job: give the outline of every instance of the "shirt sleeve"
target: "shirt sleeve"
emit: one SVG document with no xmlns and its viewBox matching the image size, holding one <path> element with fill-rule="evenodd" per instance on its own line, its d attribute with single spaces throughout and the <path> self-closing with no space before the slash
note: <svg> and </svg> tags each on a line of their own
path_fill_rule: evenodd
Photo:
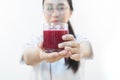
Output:
<svg viewBox="0 0 120 80">
<path fill-rule="evenodd" d="M 84 43 L 85 42 L 86 44 L 86 40 L 88 42 L 90 42 L 86 34 L 84 33 L 80 33 L 82 34 L 76 35 L 76 41 L 81 44 L 83 42 Z M 90 53 L 92 54 L 88 57 L 83 57 L 84 53 L 81 53 L 80 57 L 83 59 L 84 58 L 85 59 L 89 59 L 93 58 L 93 52 Z"/>
<path fill-rule="evenodd" d="M 76 34 L 76 39 L 78 42 L 89 41 L 86 34 L 84 33 L 80 33 L 82 34 Z"/>
<path fill-rule="evenodd" d="M 26 41 L 24 47 L 23 45 L 23 49 L 31 47 L 37 47 L 40 41 L 42 41 L 41 38 L 41 36 L 37 37 L 39 36 L 33 36 L 28 40 Z"/>
<path fill-rule="evenodd" d="M 21 49 L 21 54 L 20 63 L 24 63 L 23 57 L 23 53 L 26 48 L 37 47 L 40 41 L 42 41 L 42 36 L 41 35 L 39 36 L 31 36 L 31 38 L 27 39 L 23 44 L 22 48 Z"/>
</svg>

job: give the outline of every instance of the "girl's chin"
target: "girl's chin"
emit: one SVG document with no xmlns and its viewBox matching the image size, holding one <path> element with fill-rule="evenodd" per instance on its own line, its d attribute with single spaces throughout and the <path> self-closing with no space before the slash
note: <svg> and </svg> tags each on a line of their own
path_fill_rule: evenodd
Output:
<svg viewBox="0 0 120 80">
<path fill-rule="evenodd" d="M 49 23 L 65 23 L 67 22 L 56 21 L 52 21 Z"/>
</svg>

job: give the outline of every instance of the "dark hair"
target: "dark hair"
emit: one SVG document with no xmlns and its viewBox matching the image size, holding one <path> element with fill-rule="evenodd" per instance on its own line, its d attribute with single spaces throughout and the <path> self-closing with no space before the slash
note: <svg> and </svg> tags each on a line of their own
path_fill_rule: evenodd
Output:
<svg viewBox="0 0 120 80">
<path fill-rule="evenodd" d="M 70 67 L 72 69 L 74 73 L 77 72 L 80 62 L 81 61 L 76 61 L 69 58 L 65 58 L 65 65 L 67 65 L 69 70 Z M 73 35 L 75 38 L 76 36 L 75 35 L 72 27 L 70 21 L 68 21 L 68 23 L 69 33 Z M 70 7 L 70 10 L 73 11 L 73 9 L 72 0 L 67 0 Z M 46 0 L 43 0 L 43 3 L 42 3 L 44 6 L 44 1 Z"/>
</svg>

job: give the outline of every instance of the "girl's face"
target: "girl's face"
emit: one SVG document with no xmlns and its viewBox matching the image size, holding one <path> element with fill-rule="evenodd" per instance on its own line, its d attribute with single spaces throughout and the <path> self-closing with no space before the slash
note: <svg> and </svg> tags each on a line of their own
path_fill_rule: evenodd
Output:
<svg viewBox="0 0 120 80">
<path fill-rule="evenodd" d="M 70 7 L 67 1 L 68 0 L 45 0 L 44 5 L 44 14 L 47 22 L 49 23 L 54 22 L 52 23 L 57 22 L 67 23 L 72 13 L 72 10 L 71 12 Z"/>
</svg>

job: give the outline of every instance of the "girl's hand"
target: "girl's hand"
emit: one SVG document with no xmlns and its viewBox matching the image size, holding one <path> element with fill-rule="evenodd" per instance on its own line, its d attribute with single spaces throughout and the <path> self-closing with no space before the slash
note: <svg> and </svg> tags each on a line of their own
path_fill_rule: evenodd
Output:
<svg viewBox="0 0 120 80">
<path fill-rule="evenodd" d="M 51 63 L 59 60 L 62 58 L 63 58 L 67 55 L 68 51 L 67 50 L 63 50 L 59 52 L 56 52 L 46 53 L 43 48 L 43 43 L 42 42 L 38 45 L 40 49 L 39 51 L 40 51 L 39 57 L 40 55 L 40 59 L 44 60 Z"/>
<path fill-rule="evenodd" d="M 59 60 L 65 57 L 68 52 L 65 50 L 58 52 L 46 53 L 44 53 L 45 57 L 44 56 L 44 60 L 51 63 Z M 61 56 L 61 54 L 62 54 L 62 55 Z"/>
<path fill-rule="evenodd" d="M 60 48 L 65 48 L 63 49 L 67 50 L 68 54 L 67 53 L 66 57 L 69 57 L 74 60 L 79 61 L 80 59 L 80 43 L 79 43 L 76 41 L 75 40 L 74 36 L 70 34 L 69 34 L 62 36 L 62 39 L 66 41 L 61 43 L 57 46 Z"/>
</svg>

